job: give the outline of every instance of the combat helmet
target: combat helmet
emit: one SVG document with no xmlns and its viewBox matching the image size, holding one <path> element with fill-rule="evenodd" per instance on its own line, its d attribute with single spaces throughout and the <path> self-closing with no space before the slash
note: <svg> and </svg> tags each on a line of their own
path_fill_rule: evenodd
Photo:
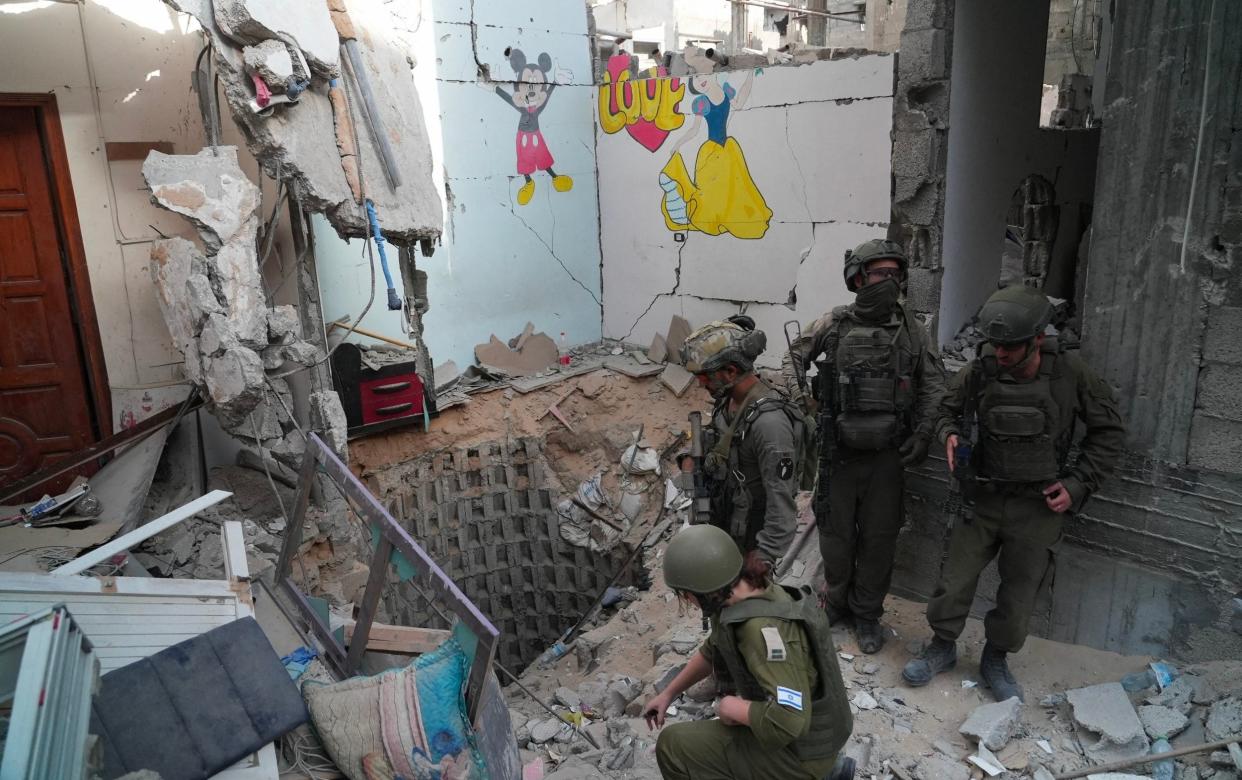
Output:
<svg viewBox="0 0 1242 780">
<path fill-rule="evenodd" d="M 709 594 L 731 585 L 736 581 L 742 570 L 743 559 L 737 545 L 723 529 L 712 525 L 702 524 L 688 527 L 676 534 L 666 548 L 663 563 L 665 583 L 674 591 L 686 591 L 697 594 Z"/>
<path fill-rule="evenodd" d="M 1014 345 L 1027 342 L 1044 332 L 1052 317 L 1052 305 L 1042 293 L 1032 288 L 1018 284 L 999 289 L 991 295 L 980 310 L 978 317 L 978 327 L 989 342 L 1004 345 Z"/>
<path fill-rule="evenodd" d="M 898 262 L 901 273 L 901 284 L 904 290 L 908 269 L 908 259 L 900 244 L 894 241 L 881 239 L 873 239 L 862 243 L 853 249 L 845 251 L 843 273 L 847 289 L 854 293 L 858 290 L 854 277 L 864 272 L 867 264 L 874 261 L 884 259 L 892 259 Z"/>
<path fill-rule="evenodd" d="M 766 346 L 766 337 L 763 331 L 746 328 L 734 322 L 726 321 L 714 321 L 697 329 L 686 338 L 681 353 L 686 370 L 693 374 L 709 373 L 719 370 L 732 363 L 736 365 L 745 372 L 753 370 L 754 361 L 763 351 Z"/>
</svg>

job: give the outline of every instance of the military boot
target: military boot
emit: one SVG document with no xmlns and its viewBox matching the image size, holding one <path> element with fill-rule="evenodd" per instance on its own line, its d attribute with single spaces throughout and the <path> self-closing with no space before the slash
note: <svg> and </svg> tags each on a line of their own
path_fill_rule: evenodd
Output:
<svg viewBox="0 0 1242 780">
<path fill-rule="evenodd" d="M 838 761 L 829 775 L 823 780 L 851 780 L 855 777 L 856 763 L 853 758 L 846 756 L 842 756 Z"/>
<path fill-rule="evenodd" d="M 938 637 L 934 637 L 923 651 L 919 657 L 907 663 L 902 672 L 903 679 L 910 685 L 914 687 L 920 687 L 929 683 L 934 676 L 955 666 L 957 658 L 956 643 L 951 641 L 944 640 Z"/>
<path fill-rule="evenodd" d="M 885 639 L 883 631 L 879 621 L 859 618 L 855 620 L 855 632 L 860 651 L 868 655 L 877 653 L 883 647 Z"/>
<path fill-rule="evenodd" d="M 998 702 L 1005 701 L 1016 696 L 1020 701 L 1024 701 L 1023 691 L 1008 668 L 1006 657 L 1007 653 L 1001 650 L 990 643 L 986 643 L 980 658 L 980 675 L 984 683 L 991 688 L 994 697 Z"/>
</svg>

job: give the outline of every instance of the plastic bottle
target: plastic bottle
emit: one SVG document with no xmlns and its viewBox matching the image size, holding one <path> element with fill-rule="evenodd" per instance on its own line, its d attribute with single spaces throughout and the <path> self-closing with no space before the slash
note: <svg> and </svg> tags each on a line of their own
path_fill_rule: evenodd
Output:
<svg viewBox="0 0 1242 780">
<path fill-rule="evenodd" d="M 1173 759 L 1168 759 L 1151 764 L 1154 780 L 1174 780 L 1175 767 L 1175 763 Z M 1156 755 L 1170 752 L 1172 749 L 1167 739 L 1161 737 L 1152 744 L 1151 755 Z"/>
<path fill-rule="evenodd" d="M 551 646 L 537 659 L 536 663 L 539 668 L 546 668 L 554 663 L 568 652 L 568 648 L 564 643 L 558 640 Z"/>
<path fill-rule="evenodd" d="M 563 366 L 568 366 L 571 362 L 571 357 L 565 332 L 561 332 L 559 339 L 559 363 Z"/>
<path fill-rule="evenodd" d="M 1169 664 L 1161 662 L 1154 662 L 1144 670 L 1126 675 L 1119 681 L 1127 692 L 1132 693 L 1148 689 L 1154 686 L 1162 690 L 1181 674 L 1178 669 Z"/>
</svg>

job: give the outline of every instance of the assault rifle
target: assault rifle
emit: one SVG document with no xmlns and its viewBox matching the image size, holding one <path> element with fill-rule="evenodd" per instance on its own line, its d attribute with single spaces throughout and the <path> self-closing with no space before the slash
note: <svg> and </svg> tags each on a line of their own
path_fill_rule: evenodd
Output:
<svg viewBox="0 0 1242 780">
<path fill-rule="evenodd" d="M 813 509 L 816 519 L 821 523 L 827 519 L 829 508 L 829 483 L 831 475 L 831 466 L 835 454 L 836 436 L 836 374 L 835 365 L 831 360 L 816 361 L 817 373 L 814 396 L 817 402 L 816 425 L 819 433 L 818 440 L 818 474 Z"/>
<path fill-rule="evenodd" d="M 693 523 L 708 523 L 711 519 L 711 492 L 704 466 L 705 447 L 703 437 L 702 414 L 698 410 L 689 414 L 692 438 L 691 449 L 693 484 Z"/>
<path fill-rule="evenodd" d="M 954 453 L 955 464 L 953 474 L 956 483 L 959 502 L 958 513 L 965 523 L 969 523 L 973 516 L 979 482 L 978 465 L 975 451 L 979 438 L 979 427 L 977 406 L 981 371 L 974 371 L 968 366 L 962 417 L 960 421 L 958 440 Z"/>
</svg>

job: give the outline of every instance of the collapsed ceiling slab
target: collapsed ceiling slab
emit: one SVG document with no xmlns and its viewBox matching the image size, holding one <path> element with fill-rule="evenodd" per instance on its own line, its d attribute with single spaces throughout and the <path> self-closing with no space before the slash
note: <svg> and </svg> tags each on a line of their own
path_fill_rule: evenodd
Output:
<svg viewBox="0 0 1242 780">
<path fill-rule="evenodd" d="M 312 70 L 311 84 L 295 97 L 296 102 L 273 102 L 266 107 L 253 106 L 257 87 L 245 56 L 245 45 L 263 43 L 258 30 L 271 29 L 259 23 L 231 25 L 227 30 L 218 22 L 227 6 L 230 14 L 248 13 L 251 19 L 268 19 L 276 0 L 233 0 L 218 7 L 214 15 L 208 0 L 165 0 L 170 7 L 195 16 L 211 40 L 216 68 L 233 118 L 247 139 L 247 146 L 267 174 L 286 181 L 305 210 L 324 214 L 342 238 L 367 236 L 367 215 L 351 188 L 341 159 L 354 153 L 349 149 L 338 149 L 336 123 L 325 72 L 329 72 L 323 46 L 298 37 L 297 46 Z M 444 220 L 440 199 L 433 185 L 431 149 L 414 80 L 408 42 L 403 40 L 384 6 L 371 0 L 355 0 L 351 5 L 362 67 L 360 75 L 343 68 L 337 82 L 348 95 L 350 116 L 361 162 L 361 185 L 379 215 L 380 228 L 386 239 L 400 246 L 438 238 Z M 390 147 L 400 183 L 391 187 L 367 121 L 357 78 L 366 78 L 373 93 L 379 127 Z M 314 17 L 315 21 L 298 22 L 311 30 L 333 25 L 326 3 L 300 4 L 287 15 Z M 288 40 L 295 36 L 282 28 L 271 39 Z"/>
</svg>

